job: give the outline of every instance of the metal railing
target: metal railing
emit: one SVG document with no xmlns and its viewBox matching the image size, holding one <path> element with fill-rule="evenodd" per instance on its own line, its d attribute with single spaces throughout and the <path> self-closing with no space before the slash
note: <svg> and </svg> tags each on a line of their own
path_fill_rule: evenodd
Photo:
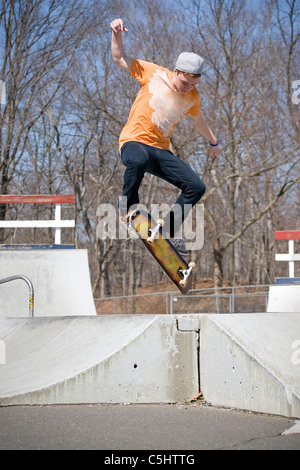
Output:
<svg viewBox="0 0 300 470">
<path fill-rule="evenodd" d="M 215 313 L 219 314 L 226 313 L 245 313 L 266 312 L 267 310 L 269 291 L 269 286 L 233 286 L 231 287 L 215 289 L 204 289 L 192 291 L 188 296 L 183 297 L 173 293 L 170 302 L 170 314 L 189 313 Z"/>
<path fill-rule="evenodd" d="M 104 314 L 113 315 L 139 313 L 157 313 L 170 314 L 170 309 L 169 305 L 171 292 L 157 292 L 159 293 L 142 294 L 119 296 L 94 299 L 96 308 L 97 314 Z"/>
<path fill-rule="evenodd" d="M 196 313 L 243 313 L 266 312 L 267 308 L 269 291 L 269 285 L 263 285 L 255 286 L 234 286 L 215 289 L 211 288 L 191 290 L 189 294 L 184 296 L 176 291 L 171 291 L 131 295 L 127 296 L 120 296 L 101 298 L 96 298 L 95 302 L 97 313 L 101 315 L 134 314 L 148 313 L 151 314 L 173 314 Z"/>
<path fill-rule="evenodd" d="M 20 279 L 25 281 L 27 284 L 29 288 L 29 317 L 34 317 L 34 289 L 33 285 L 31 281 L 27 276 L 21 275 L 16 275 L 1 279 L 0 280 L 0 284 L 8 283 L 9 282 Z"/>
</svg>

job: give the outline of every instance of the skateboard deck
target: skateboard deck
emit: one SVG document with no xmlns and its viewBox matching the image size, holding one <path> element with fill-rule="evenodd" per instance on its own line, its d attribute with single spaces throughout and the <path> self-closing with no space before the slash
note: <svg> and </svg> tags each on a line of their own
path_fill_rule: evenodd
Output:
<svg viewBox="0 0 300 470">
<path fill-rule="evenodd" d="M 195 264 L 193 263 L 188 264 L 184 258 L 180 255 L 174 246 L 162 231 L 163 224 L 162 220 L 155 222 L 151 215 L 141 209 L 137 209 L 129 214 L 129 221 L 131 229 L 136 233 L 144 245 L 182 294 L 187 294 L 191 286 L 192 280 L 192 274 Z"/>
</svg>

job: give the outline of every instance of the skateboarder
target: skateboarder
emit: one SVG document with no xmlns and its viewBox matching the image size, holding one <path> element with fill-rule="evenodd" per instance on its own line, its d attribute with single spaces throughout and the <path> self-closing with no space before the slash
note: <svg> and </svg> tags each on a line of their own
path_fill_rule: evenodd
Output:
<svg viewBox="0 0 300 470">
<path fill-rule="evenodd" d="M 202 180 L 189 166 L 170 151 L 170 135 L 176 125 L 184 115 L 190 115 L 196 129 L 210 141 L 210 155 L 214 158 L 219 156 L 218 141 L 201 112 L 199 94 L 196 88 L 202 73 L 204 61 L 202 57 L 192 52 L 184 52 L 179 55 L 173 72 L 159 65 L 127 56 L 123 46 L 122 33 L 129 31 L 124 27 L 123 20 L 119 18 L 112 21 L 111 26 L 112 31 L 111 50 L 115 64 L 125 70 L 140 83 L 141 88 L 132 106 L 128 120 L 120 135 L 119 146 L 122 161 L 126 168 L 124 178 L 123 194 L 119 207 L 121 216 L 125 218 L 129 211 L 136 207 L 139 202 L 138 190 L 146 172 L 150 173 L 163 179 L 180 189 L 181 192 L 173 208 L 165 219 L 172 240 L 178 250 L 183 254 L 187 252 L 183 240 L 176 237 L 176 233 L 187 216 L 189 211 L 201 198 L 205 191 L 205 186 Z"/>
</svg>

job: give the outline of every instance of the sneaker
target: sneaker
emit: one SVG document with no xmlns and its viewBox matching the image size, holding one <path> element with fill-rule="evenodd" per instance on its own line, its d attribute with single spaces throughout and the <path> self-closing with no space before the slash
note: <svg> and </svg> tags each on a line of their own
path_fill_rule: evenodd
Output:
<svg viewBox="0 0 300 470">
<path fill-rule="evenodd" d="M 179 253 L 179 254 L 183 256 L 187 256 L 188 255 L 188 251 L 185 245 L 185 241 L 180 237 L 174 237 L 176 238 L 171 238 L 171 242 Z"/>
</svg>

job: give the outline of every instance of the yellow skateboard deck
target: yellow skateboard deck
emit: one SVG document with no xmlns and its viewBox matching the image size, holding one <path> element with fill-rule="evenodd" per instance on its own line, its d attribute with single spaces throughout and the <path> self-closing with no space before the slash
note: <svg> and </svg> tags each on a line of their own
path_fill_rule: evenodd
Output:
<svg viewBox="0 0 300 470">
<path fill-rule="evenodd" d="M 192 274 L 195 267 L 194 263 L 187 263 L 185 259 L 180 255 L 172 243 L 165 235 L 162 230 L 163 224 L 162 220 L 155 222 L 149 213 L 140 209 L 137 209 L 129 214 L 128 220 L 133 231 L 137 234 L 144 245 L 182 294 L 187 294 L 190 289 L 192 281 Z"/>
</svg>

